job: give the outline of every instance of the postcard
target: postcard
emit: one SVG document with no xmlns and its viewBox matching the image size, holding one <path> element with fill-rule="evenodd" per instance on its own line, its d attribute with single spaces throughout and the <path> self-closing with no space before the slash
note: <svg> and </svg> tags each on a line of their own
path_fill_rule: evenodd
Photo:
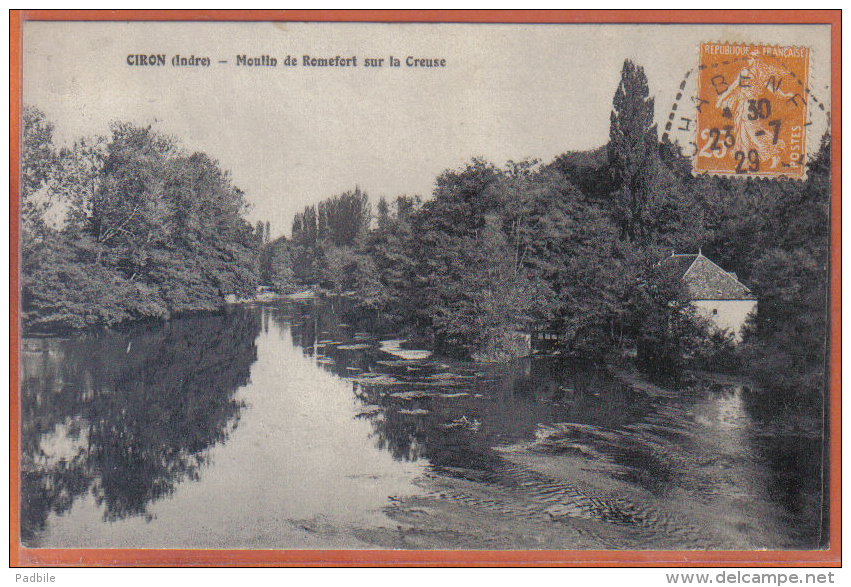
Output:
<svg viewBox="0 0 851 587">
<path fill-rule="evenodd" d="M 43 12 L 13 13 L 13 153 L 13 285 L 13 450 L 13 565 L 409 564 L 558 564 L 839 564 L 839 309 L 838 124 L 839 12 L 764 12 L 744 23 L 735 14 L 623 13 L 520 12 Z"/>
</svg>

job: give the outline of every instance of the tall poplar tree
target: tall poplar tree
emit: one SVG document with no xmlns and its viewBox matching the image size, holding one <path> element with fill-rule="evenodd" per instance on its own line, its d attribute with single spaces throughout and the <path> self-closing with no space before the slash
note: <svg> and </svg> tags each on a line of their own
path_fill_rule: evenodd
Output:
<svg viewBox="0 0 851 587">
<path fill-rule="evenodd" d="M 654 100 L 649 95 L 647 79 L 643 68 L 626 59 L 622 68 L 621 79 L 614 97 L 610 121 L 610 141 L 608 147 L 609 160 L 616 188 L 615 197 L 615 217 L 619 224 L 621 240 L 645 241 L 647 236 L 646 204 L 648 194 L 643 185 L 643 172 L 657 142 L 656 126 L 653 122 L 654 114 Z"/>
</svg>

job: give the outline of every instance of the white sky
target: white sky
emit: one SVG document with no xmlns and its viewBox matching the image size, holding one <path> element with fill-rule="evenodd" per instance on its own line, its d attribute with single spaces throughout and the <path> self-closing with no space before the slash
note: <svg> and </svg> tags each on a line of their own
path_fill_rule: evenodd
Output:
<svg viewBox="0 0 851 587">
<path fill-rule="evenodd" d="M 811 89 L 823 102 L 829 100 L 830 42 L 829 26 L 633 25 L 482 25 L 454 24 L 224 23 L 60 23 L 26 22 L 24 28 L 24 103 L 39 107 L 55 125 L 59 144 L 84 136 L 108 133 L 109 122 L 117 120 L 148 124 L 179 138 L 186 149 L 205 151 L 232 172 L 235 184 L 245 190 L 252 205 L 251 220 L 271 220 L 273 235 L 288 234 L 293 214 L 308 204 L 359 186 L 375 200 L 380 196 L 430 195 L 437 175 L 445 169 L 460 167 L 473 156 L 481 156 L 498 165 L 532 156 L 547 162 L 562 152 L 599 147 L 607 142 L 611 104 L 625 57 L 645 67 L 660 122 L 666 118 L 684 73 L 697 65 L 697 46 L 702 40 L 809 46 L 812 54 Z M 235 67 L 236 54 L 284 56 L 358 56 L 358 68 Z M 208 68 L 130 67 L 125 62 L 129 53 L 209 56 L 215 63 Z M 403 64 L 407 55 L 446 58 L 447 66 L 441 69 L 410 69 Z M 815 145 L 826 127 L 824 119 L 814 119 L 809 142 Z M 385 67 L 375 70 L 363 67 L 364 57 L 385 57 Z M 386 57 L 391 54 L 402 59 L 402 68 L 386 68 Z"/>
</svg>

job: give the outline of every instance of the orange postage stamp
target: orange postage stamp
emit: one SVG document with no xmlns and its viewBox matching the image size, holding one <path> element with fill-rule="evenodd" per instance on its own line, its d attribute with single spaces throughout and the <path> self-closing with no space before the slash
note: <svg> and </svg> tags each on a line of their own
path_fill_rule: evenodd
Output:
<svg viewBox="0 0 851 587">
<path fill-rule="evenodd" d="M 724 175 L 803 178 L 806 172 L 805 163 L 808 97 L 809 48 L 717 43 L 701 43 L 699 51 L 698 80 L 698 93 L 696 101 L 696 135 L 697 151 L 694 162 L 695 172 Z"/>
</svg>

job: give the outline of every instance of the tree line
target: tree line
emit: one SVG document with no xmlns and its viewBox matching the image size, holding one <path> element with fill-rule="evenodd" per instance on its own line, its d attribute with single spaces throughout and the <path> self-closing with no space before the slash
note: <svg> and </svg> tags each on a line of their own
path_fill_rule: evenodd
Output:
<svg viewBox="0 0 851 587">
<path fill-rule="evenodd" d="M 403 196 L 372 205 L 360 187 L 307 207 L 293 218 L 291 238 L 271 239 L 268 222 L 253 227 L 245 220 L 246 198 L 217 163 L 202 153 L 186 153 L 174 138 L 132 124 L 115 123 L 109 136 L 82 139 L 69 148 L 55 147 L 52 126 L 38 109 L 24 108 L 21 190 L 22 309 L 25 329 L 52 332 L 220 308 L 228 297 L 251 297 L 261 282 L 285 294 L 307 287 L 351 295 L 357 308 L 350 321 L 373 331 L 400 332 L 447 355 L 501 360 L 516 355 L 523 343 L 520 333 L 537 324 L 557 333 L 563 352 L 596 359 L 643 343 L 662 349 L 659 364 L 688 360 L 733 369 L 742 364 L 758 380 L 791 396 L 814 396 L 823 389 L 827 332 L 830 174 L 830 136 L 825 135 L 803 181 L 692 176 L 690 161 L 679 153 L 678 146 L 658 139 L 653 102 L 643 68 L 626 60 L 614 95 L 608 144 L 594 151 L 567 152 L 551 161 L 511 161 L 500 167 L 479 158 L 437 176 L 431 199 Z M 723 334 L 708 337 L 689 311 L 683 285 L 660 273 L 657 262 L 673 252 L 694 254 L 698 249 L 750 286 L 759 299 L 759 310 L 736 349 Z M 671 307 L 680 307 L 686 319 L 671 321 Z"/>
<path fill-rule="evenodd" d="M 243 192 L 232 184 L 229 175 L 204 153 L 186 153 L 174 138 L 128 123 L 114 123 L 110 135 L 81 139 L 70 147 L 57 148 L 53 142 L 53 126 L 39 110 L 27 106 L 23 114 L 23 138 L 21 192 L 22 311 L 25 328 L 31 331 L 50 331 L 97 326 L 113 326 L 129 320 L 168 317 L 175 313 L 219 309 L 228 296 L 253 296 L 258 282 L 257 257 L 262 238 L 243 217 L 247 206 Z"/>
<path fill-rule="evenodd" d="M 359 309 L 351 319 L 375 330 L 401 331 L 444 354 L 495 359 L 511 357 L 517 350 L 517 332 L 540 323 L 557 332 L 564 352 L 596 358 L 646 341 L 665 350 L 659 358 L 667 364 L 689 359 L 697 366 L 732 369 L 745 365 L 752 376 L 789 396 L 818 396 L 823 388 L 827 328 L 830 174 L 830 136 L 826 135 L 808 168 L 807 181 L 692 176 L 690 161 L 679 153 L 678 145 L 658 140 L 653 103 L 643 68 L 626 60 L 613 102 L 608 145 L 590 152 L 568 152 L 549 162 L 511 160 L 501 168 L 479 158 L 437 177 L 432 199 L 402 196 L 393 201 L 379 200 L 374 214 L 365 195 L 359 188 L 306 208 L 294 218 L 291 238 L 280 238 L 262 247 L 261 278 L 285 293 L 307 286 L 353 295 Z M 659 272 L 658 262 L 673 252 L 696 253 L 698 249 L 750 286 L 759 299 L 759 312 L 746 329 L 744 343 L 734 348 L 730 335 L 709 333 L 689 308 L 682 284 Z M 671 306 L 679 307 L 686 318 L 671 326 Z"/>
</svg>

